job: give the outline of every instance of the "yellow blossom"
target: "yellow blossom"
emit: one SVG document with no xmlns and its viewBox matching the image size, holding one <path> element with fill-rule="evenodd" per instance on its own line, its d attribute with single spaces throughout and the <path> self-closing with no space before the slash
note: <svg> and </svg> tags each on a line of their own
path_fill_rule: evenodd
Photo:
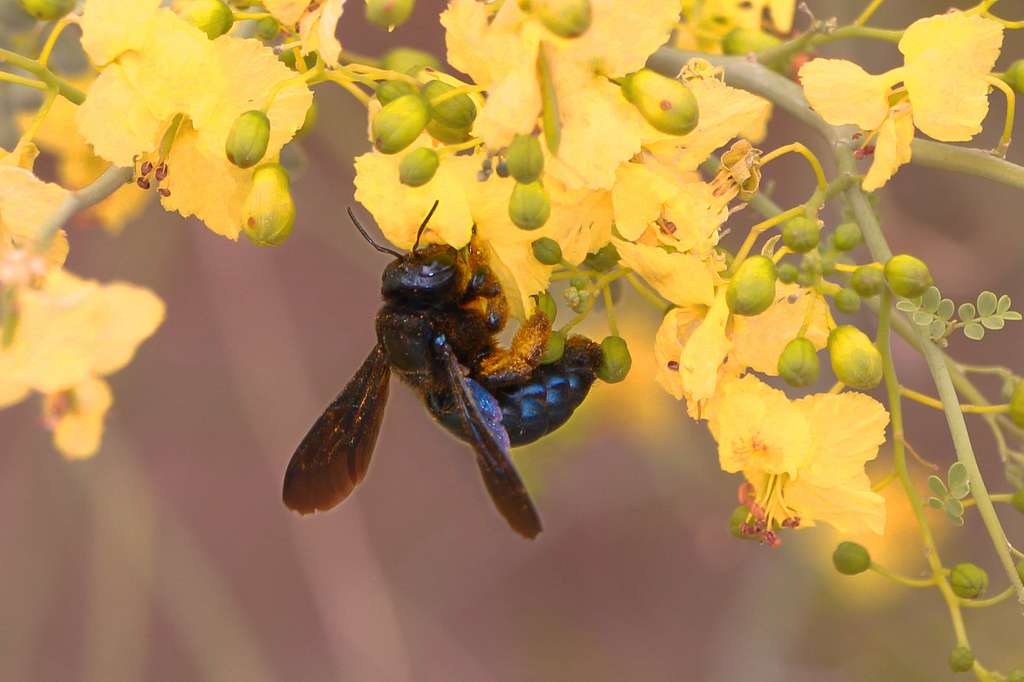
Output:
<svg viewBox="0 0 1024 682">
<path fill-rule="evenodd" d="M 730 360 L 744 367 L 769 376 L 777 376 L 778 359 L 786 345 L 798 335 L 805 320 L 808 325 L 804 335 L 819 351 L 826 346 L 829 333 L 827 303 L 813 291 L 791 284 L 781 284 L 776 285 L 776 300 L 769 309 L 757 316 L 734 316 L 731 336 L 733 343 L 733 352 Z"/>
<path fill-rule="evenodd" d="M 5 279 L 24 280 L 15 273 L 4 274 L 2 268 L 6 258 L 11 256 L 17 251 L 28 257 L 42 236 L 40 232 L 57 209 L 69 195 L 68 191 L 58 185 L 43 182 L 28 169 L 6 163 L 13 157 L 0 158 L 0 283 Z M 68 253 L 68 245 L 65 233 L 61 230 L 55 236 L 46 253 L 42 255 L 45 267 L 54 268 L 62 266 Z"/>
<path fill-rule="evenodd" d="M 338 63 L 341 52 L 341 46 L 335 34 L 342 13 L 345 0 L 265 0 L 264 5 L 271 15 L 283 25 L 292 29 L 296 29 L 300 39 L 302 54 L 317 52 L 328 65 Z"/>
<path fill-rule="evenodd" d="M 69 459 L 79 459 L 91 457 L 98 451 L 102 438 L 105 417 L 113 402 L 113 397 L 109 385 L 101 379 L 91 378 L 63 392 L 47 395 L 44 401 L 44 419 L 52 429 L 54 446 Z"/>
<path fill-rule="evenodd" d="M 707 262 L 689 253 L 670 252 L 659 246 L 650 246 L 618 240 L 613 240 L 623 265 L 633 270 L 642 277 L 667 300 L 678 306 L 711 305 L 715 296 L 714 286 L 715 280 L 714 271 Z"/>
<path fill-rule="evenodd" d="M 796 0 L 682 0 L 683 20 L 676 37 L 676 46 L 686 49 L 693 49 L 720 54 L 722 39 L 734 29 L 763 29 L 765 9 L 769 10 L 772 26 L 780 33 L 788 33 L 792 30 Z"/>
</svg>

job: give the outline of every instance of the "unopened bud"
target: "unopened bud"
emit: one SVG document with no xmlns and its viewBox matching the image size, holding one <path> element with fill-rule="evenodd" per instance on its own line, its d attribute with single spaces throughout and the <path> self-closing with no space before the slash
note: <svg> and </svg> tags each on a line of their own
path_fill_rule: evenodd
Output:
<svg viewBox="0 0 1024 682">
<path fill-rule="evenodd" d="M 831 333 L 828 340 L 828 347 L 833 371 L 838 380 L 852 388 L 864 390 L 873 388 L 881 382 L 883 372 L 881 355 L 877 348 L 861 330 L 851 325 L 843 325 L 835 328 Z"/>
<path fill-rule="evenodd" d="M 374 117 L 371 126 L 375 149 L 386 154 L 394 154 L 406 148 L 421 134 L 429 119 L 429 111 L 425 100 L 418 94 L 408 94 L 399 97 L 385 105 Z"/>
<path fill-rule="evenodd" d="M 415 0 L 366 0 L 366 17 L 368 21 L 381 27 L 390 30 L 406 21 L 414 8 Z"/>
<path fill-rule="evenodd" d="M 868 550 L 860 544 L 852 542 L 841 542 L 833 553 L 833 563 L 837 571 L 845 575 L 856 575 L 867 570 L 871 564 L 871 559 Z"/>
<path fill-rule="evenodd" d="M 664 76 L 650 69 L 645 68 L 626 77 L 622 86 L 623 94 L 640 112 L 651 125 L 661 132 L 672 135 L 684 135 L 694 131 L 699 121 L 699 112 L 697 100 L 688 87 L 679 80 Z"/>
<path fill-rule="evenodd" d="M 1024 513 L 1024 488 L 1023 488 L 1016 491 L 1011 498 L 1011 502 L 1014 508 L 1019 512 Z"/>
<path fill-rule="evenodd" d="M 275 246 L 285 241 L 291 233 L 294 225 L 296 209 L 290 190 L 288 174 L 279 164 L 266 164 L 257 168 L 254 173 L 251 187 L 243 209 L 243 230 L 249 239 L 259 246 Z"/>
<path fill-rule="evenodd" d="M 949 658 L 949 667 L 954 672 L 968 672 L 973 668 L 974 660 L 974 656 L 972 652 L 969 648 L 962 646 L 957 646 L 951 652 Z"/>
<path fill-rule="evenodd" d="M 836 249 L 844 252 L 853 250 L 863 243 L 863 236 L 859 226 L 856 222 L 851 221 L 842 223 L 835 228 L 832 240 Z"/>
<path fill-rule="evenodd" d="M 566 334 L 557 330 L 553 330 L 548 337 L 546 348 L 541 360 L 541 364 L 552 364 L 563 358 L 566 340 Z"/>
<path fill-rule="evenodd" d="M 557 305 L 554 299 L 548 291 L 545 291 L 534 296 L 536 303 L 537 309 L 543 312 L 553 324 L 557 316 Z"/>
<path fill-rule="evenodd" d="M 977 599 L 987 590 L 989 579 L 987 573 L 977 565 L 970 563 L 962 563 L 955 566 L 950 573 L 950 583 L 953 590 L 956 595 L 965 599 Z"/>
<path fill-rule="evenodd" d="M 791 386 L 800 388 L 813 385 L 818 379 L 820 367 L 817 351 L 812 342 L 804 337 L 792 339 L 786 346 L 778 359 L 778 373 Z"/>
<path fill-rule="evenodd" d="M 850 285 L 861 297 L 868 298 L 875 296 L 881 293 L 885 284 L 885 278 L 882 270 L 876 267 L 866 266 L 861 266 L 856 269 L 850 279 Z"/>
<path fill-rule="evenodd" d="M 805 253 L 817 247 L 820 240 L 820 227 L 816 219 L 804 216 L 798 216 L 787 221 L 782 229 L 783 244 L 796 253 Z"/>
<path fill-rule="evenodd" d="M 277 36 L 280 30 L 280 25 L 278 21 L 272 17 L 265 17 L 256 23 L 255 32 L 255 36 L 261 40 L 266 41 L 271 41 Z"/>
<path fill-rule="evenodd" d="M 732 55 L 746 55 L 754 52 L 758 52 L 782 44 L 780 39 L 759 29 L 741 28 L 735 28 L 725 35 L 722 41 L 722 49 L 725 54 Z"/>
<path fill-rule="evenodd" d="M 387 70 L 414 75 L 424 68 L 439 70 L 441 66 L 437 58 L 426 52 L 416 49 L 399 47 L 391 49 L 381 57 L 381 67 Z"/>
<path fill-rule="evenodd" d="M 1024 381 L 1018 381 L 1015 386 L 1009 404 L 1009 416 L 1015 425 L 1024 428 Z"/>
<path fill-rule="evenodd" d="M 1003 79 L 1019 94 L 1024 94 L 1024 60 L 1017 60 L 1011 64 L 1004 74 Z"/>
<path fill-rule="evenodd" d="M 450 85 L 438 80 L 434 80 L 427 83 L 423 88 L 422 93 L 430 105 L 432 119 L 450 129 L 467 129 L 471 127 L 477 115 L 476 105 L 470 97 L 464 93 L 446 98 L 437 103 L 433 102 L 455 88 Z"/>
<path fill-rule="evenodd" d="M 608 243 L 597 251 L 587 255 L 582 264 L 586 267 L 601 272 L 605 272 L 609 271 L 619 263 L 621 257 L 617 249 L 614 244 Z"/>
<path fill-rule="evenodd" d="M 227 33 L 232 27 L 234 23 L 234 16 L 230 7 L 222 0 L 179 0 L 175 5 L 175 10 L 181 18 L 200 29 L 212 40 Z"/>
<path fill-rule="evenodd" d="M 861 296 L 853 289 L 848 287 L 844 287 L 837 292 L 834 298 L 836 307 L 841 312 L 851 314 L 858 312 L 861 306 Z"/>
<path fill-rule="evenodd" d="M 531 245 L 534 257 L 541 263 L 545 265 L 556 265 L 560 263 L 562 259 L 562 253 L 559 243 L 550 238 L 545 237 L 534 241 Z"/>
<path fill-rule="evenodd" d="M 782 263 L 777 266 L 777 276 L 780 281 L 787 284 L 795 282 L 799 275 L 799 271 L 794 264 L 788 262 Z"/>
<path fill-rule="evenodd" d="M 616 383 L 625 379 L 631 367 L 632 360 L 625 340 L 618 336 L 608 336 L 601 342 L 602 356 L 601 364 L 596 373 L 598 377 L 607 383 Z"/>
<path fill-rule="evenodd" d="M 551 210 L 550 201 L 541 183 L 536 182 L 525 184 L 517 183 L 511 194 L 509 204 L 509 215 L 513 223 L 523 230 L 533 230 L 542 227 L 548 220 Z"/>
<path fill-rule="evenodd" d="M 228 135 L 225 149 L 227 158 L 235 165 L 241 168 L 250 168 L 259 163 L 265 156 L 269 141 L 270 133 L 270 120 L 264 112 L 257 110 L 252 110 L 243 114 L 236 119 Z"/>
<path fill-rule="evenodd" d="M 532 12 L 549 31 L 563 38 L 575 38 L 584 34 L 590 26 L 592 21 L 592 13 L 590 0 L 531 0 L 529 7 Z"/>
<path fill-rule="evenodd" d="M 427 183 L 433 178 L 438 168 L 440 160 L 438 155 L 434 150 L 427 147 L 420 147 L 407 154 L 400 163 L 399 170 L 400 182 L 410 187 L 418 187 Z"/>
<path fill-rule="evenodd" d="M 774 262 L 765 256 L 752 256 L 743 261 L 729 283 L 726 294 L 726 299 L 729 309 L 733 314 L 745 316 L 755 316 L 765 311 L 773 304 L 775 299 L 777 274 Z"/>
<path fill-rule="evenodd" d="M 904 254 L 891 257 L 885 265 L 885 276 L 888 283 L 893 292 L 900 296 L 908 298 L 915 298 L 923 295 L 933 285 L 933 280 L 927 265 L 919 259 L 909 255 Z"/>
<path fill-rule="evenodd" d="M 458 144 L 468 141 L 471 135 L 471 128 L 451 128 L 432 118 L 426 127 L 427 132 L 437 140 L 445 144 Z"/>
<path fill-rule="evenodd" d="M 51 21 L 59 19 L 69 13 L 76 6 L 76 0 L 18 0 L 21 7 L 30 15 L 41 21 Z"/>
<path fill-rule="evenodd" d="M 506 161 L 509 174 L 520 183 L 529 183 L 538 180 L 543 172 L 544 162 L 544 156 L 539 139 L 531 135 L 516 135 L 506 153 Z"/>
<path fill-rule="evenodd" d="M 418 90 L 416 86 L 404 80 L 388 80 L 380 83 L 376 88 L 375 95 L 382 105 L 386 105 L 404 95 L 416 94 Z"/>
</svg>

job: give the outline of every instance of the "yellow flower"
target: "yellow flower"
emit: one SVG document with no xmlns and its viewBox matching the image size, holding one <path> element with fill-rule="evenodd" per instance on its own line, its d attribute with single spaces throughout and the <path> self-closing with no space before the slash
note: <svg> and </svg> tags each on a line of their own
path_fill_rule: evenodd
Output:
<svg viewBox="0 0 1024 682">
<path fill-rule="evenodd" d="M 77 115 L 79 130 L 100 157 L 124 167 L 144 158 L 170 171 L 161 185 L 163 206 L 187 216 L 196 215 L 214 232 L 235 239 L 241 229 L 242 209 L 251 184 L 253 170 L 238 169 L 226 159 L 225 146 L 228 134 L 239 114 L 263 107 L 274 96 L 267 113 L 271 123 L 270 140 L 265 158 L 269 162 L 276 159 L 280 151 L 302 126 L 313 96 L 307 86 L 279 61 L 271 49 L 254 40 L 243 40 L 224 35 L 211 42 L 203 32 L 149 0 L 140 3 L 122 16 L 117 13 L 125 4 L 117 0 L 87 0 L 82 19 L 83 45 L 93 62 L 103 68 Z"/>
<path fill-rule="evenodd" d="M 945 141 L 967 141 L 977 135 L 988 112 L 989 76 L 1001 49 L 1004 29 L 996 21 L 955 11 L 919 20 L 907 29 L 899 44 L 905 65 L 880 75 L 872 75 L 846 60 L 816 59 L 803 66 L 799 74 L 809 103 L 832 125 L 853 124 L 871 133 L 867 146 L 876 135 L 874 162 L 863 183 L 864 190 L 873 191 L 883 186 L 899 167 L 911 159 L 910 145 L 915 127 L 933 138 Z"/>
<path fill-rule="evenodd" d="M 326 64 L 338 63 L 341 52 L 341 46 L 335 35 L 343 10 L 344 0 L 265 0 L 264 6 L 281 24 L 292 29 L 297 28 L 303 54 L 318 52 Z"/>
<path fill-rule="evenodd" d="M 113 397 L 109 385 L 101 379 L 91 378 L 63 392 L 47 395 L 44 400 L 44 420 L 52 429 L 54 446 L 69 459 L 81 459 L 91 457 L 98 451 L 102 438 L 105 417 L 113 402 Z"/>
<path fill-rule="evenodd" d="M 769 11 L 772 25 L 778 32 L 787 33 L 791 32 L 795 11 L 795 0 L 683 0 L 683 20 L 676 37 L 676 46 L 686 49 L 698 49 L 706 52 L 721 53 L 723 38 L 734 29 L 762 29 L 765 10 Z"/>
<path fill-rule="evenodd" d="M 678 306 L 711 305 L 714 300 L 715 271 L 709 263 L 690 253 L 670 252 L 659 246 L 650 246 L 613 239 L 613 243 L 621 256 L 621 263 L 641 276 L 667 300 Z"/>
<path fill-rule="evenodd" d="M 56 235 L 46 253 L 35 257 L 34 248 L 41 236 L 40 232 L 53 214 L 69 195 L 68 191 L 58 185 L 43 182 L 28 169 L 7 163 L 14 160 L 10 155 L 0 159 L 0 284 L 26 284 L 31 276 L 43 275 L 48 268 L 58 268 L 63 265 L 69 250 L 65 233 L 61 231 Z"/>
</svg>

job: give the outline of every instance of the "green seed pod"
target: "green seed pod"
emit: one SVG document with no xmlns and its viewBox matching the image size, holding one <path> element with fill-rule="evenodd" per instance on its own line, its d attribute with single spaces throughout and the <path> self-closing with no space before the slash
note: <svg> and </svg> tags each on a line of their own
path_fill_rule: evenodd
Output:
<svg viewBox="0 0 1024 682">
<path fill-rule="evenodd" d="M 833 563 L 837 571 L 845 575 L 856 575 L 867 570 L 871 564 L 871 559 L 868 550 L 860 544 L 852 542 L 841 542 L 833 553 Z"/>
<path fill-rule="evenodd" d="M 401 151 L 410 145 L 421 134 L 429 119 L 429 111 L 425 100 L 418 94 L 407 94 L 388 103 L 374 116 L 371 126 L 372 135 L 376 149 L 384 154 L 393 154 Z"/>
<path fill-rule="evenodd" d="M 402 96 L 412 94 L 416 94 L 418 90 L 416 86 L 406 81 L 398 80 L 388 80 L 380 83 L 376 88 L 375 95 L 382 105 L 386 105 Z"/>
<path fill-rule="evenodd" d="M 234 16 L 230 7 L 222 0 L 188 0 L 177 4 L 176 9 L 179 16 L 204 32 L 212 40 L 227 33 L 232 27 L 234 23 Z"/>
<path fill-rule="evenodd" d="M 975 564 L 969 563 L 962 563 L 955 566 L 950 573 L 950 584 L 955 594 L 965 599 L 976 599 L 984 594 L 987 589 L 989 580 L 987 573 Z"/>
<path fill-rule="evenodd" d="M 765 50 L 778 45 L 782 42 L 779 38 L 758 29 L 736 28 L 725 35 L 722 42 L 722 51 L 728 55 L 744 55 Z"/>
<path fill-rule="evenodd" d="M 601 342 L 602 356 L 602 362 L 596 373 L 598 377 L 607 383 L 616 383 L 625 379 L 631 367 L 632 360 L 625 340 L 618 336 L 608 336 Z"/>
<path fill-rule="evenodd" d="M 848 287 L 844 287 L 837 292 L 834 298 L 837 309 L 841 312 L 849 314 L 855 313 L 859 311 L 861 306 L 861 296 L 853 289 Z"/>
<path fill-rule="evenodd" d="M 437 153 L 432 149 L 425 147 L 420 147 L 407 154 L 399 164 L 399 175 L 401 183 L 411 187 L 419 187 L 430 181 L 434 176 L 438 168 L 440 159 Z"/>
<path fill-rule="evenodd" d="M 477 115 L 476 105 L 466 93 L 447 98 L 435 104 L 434 100 L 454 89 L 454 87 L 438 80 L 429 81 L 423 88 L 422 93 L 430 104 L 432 119 L 449 128 L 456 129 L 470 129 Z"/>
<path fill-rule="evenodd" d="M 672 135 L 684 135 L 694 131 L 699 121 L 699 112 L 697 100 L 688 87 L 679 80 L 667 77 L 646 68 L 631 74 L 624 79 L 622 86 L 623 95 L 634 105 L 651 125 L 661 132 Z"/>
<path fill-rule="evenodd" d="M 616 247 L 612 243 L 608 243 L 597 251 L 587 255 L 583 262 L 583 266 L 601 272 L 605 272 L 609 271 L 619 263 L 621 257 Z"/>
<path fill-rule="evenodd" d="M 863 243 L 863 237 L 859 225 L 855 222 L 844 222 L 837 226 L 833 234 L 833 245 L 837 250 L 845 252 L 855 249 Z"/>
<path fill-rule="evenodd" d="M 296 210 L 290 190 L 287 172 L 279 164 L 266 164 L 257 168 L 253 175 L 253 183 L 243 208 L 243 230 L 249 239 L 259 246 L 275 246 L 285 241 L 291 233 L 294 225 Z"/>
<path fill-rule="evenodd" d="M 547 265 L 556 265 L 560 263 L 562 259 L 562 253 L 559 243 L 550 238 L 545 237 L 532 242 L 532 250 L 535 258 L 541 263 Z"/>
<path fill-rule="evenodd" d="M 861 266 L 855 270 L 850 279 L 850 285 L 861 297 L 868 298 L 876 296 L 882 292 L 885 282 L 885 278 L 883 272 L 879 268 L 867 266 Z"/>
<path fill-rule="evenodd" d="M 867 336 L 859 329 L 850 325 L 843 325 L 835 328 L 829 336 L 828 345 L 832 368 L 837 379 L 851 388 L 865 390 L 873 388 L 879 384 L 882 378 L 882 360 L 880 352 Z"/>
<path fill-rule="evenodd" d="M 1019 94 L 1024 94 L 1024 60 L 1017 60 L 1011 64 L 1003 76 L 1003 79 Z"/>
<path fill-rule="evenodd" d="M 885 276 L 888 283 L 893 292 L 900 296 L 908 298 L 915 298 L 924 294 L 933 285 L 933 279 L 926 264 L 915 257 L 904 254 L 891 257 L 885 265 Z"/>
<path fill-rule="evenodd" d="M 1012 506 L 1019 512 L 1024 513 L 1024 487 L 1014 493 L 1011 499 Z"/>
<path fill-rule="evenodd" d="M 778 373 L 791 386 L 800 388 L 813 385 L 818 379 L 820 367 L 818 355 L 813 343 L 808 339 L 801 337 L 792 340 L 786 345 L 778 360 Z"/>
<path fill-rule="evenodd" d="M 806 216 L 799 216 L 789 220 L 784 224 L 782 232 L 783 242 L 788 248 L 797 253 L 806 253 L 817 247 L 820 240 L 820 227 L 817 220 Z"/>
<path fill-rule="evenodd" d="M 737 315 L 754 316 L 766 311 L 775 301 L 777 275 L 774 262 L 767 257 L 758 255 L 750 257 L 743 261 L 730 281 L 726 294 L 726 301 L 731 312 Z"/>
<path fill-rule="evenodd" d="M 590 0 L 534 0 L 528 4 L 532 12 L 549 31 L 563 38 L 575 38 L 584 34 L 590 26 L 592 21 L 592 13 Z"/>
<path fill-rule="evenodd" d="M 262 160 L 266 153 L 270 135 L 270 120 L 264 112 L 257 110 L 252 110 L 243 114 L 236 119 L 229 133 L 225 147 L 226 157 L 235 165 L 241 168 L 249 168 L 254 166 Z"/>
<path fill-rule="evenodd" d="M 441 70 L 441 64 L 433 55 L 417 49 L 400 47 L 391 49 L 381 57 L 381 67 L 387 70 L 414 75 L 425 68 L 431 68 L 437 70 Z"/>
<path fill-rule="evenodd" d="M 562 358 L 564 354 L 566 339 L 566 333 L 554 329 L 549 335 L 546 348 L 541 360 L 541 364 L 551 364 L 556 362 Z"/>
<path fill-rule="evenodd" d="M 509 215 L 513 223 L 523 230 L 533 230 L 542 227 L 547 221 L 550 215 L 551 208 L 549 199 L 541 183 L 535 181 L 534 183 L 524 184 L 517 183 L 510 196 L 509 209 Z"/>
<path fill-rule="evenodd" d="M 962 646 L 957 646 L 951 652 L 949 658 L 949 667 L 954 672 L 967 672 L 971 670 L 975 660 L 972 652 L 969 648 Z"/>
<path fill-rule="evenodd" d="M 366 0 L 366 17 L 368 21 L 381 27 L 390 30 L 406 21 L 414 9 L 415 0 Z"/>
<path fill-rule="evenodd" d="M 543 172 L 544 162 L 544 156 L 539 139 L 531 135 L 516 135 L 505 154 L 506 158 L 508 173 L 520 183 L 529 183 L 538 180 Z"/>
<path fill-rule="evenodd" d="M 787 262 L 777 265 L 777 276 L 780 281 L 788 284 L 796 282 L 799 275 L 799 270 L 794 264 Z"/>
<path fill-rule="evenodd" d="M 1024 381 L 1018 381 L 1015 386 L 1009 404 L 1009 416 L 1015 425 L 1024 428 Z"/>
<path fill-rule="evenodd" d="M 266 17 L 256 22 L 255 36 L 261 40 L 266 41 L 271 41 L 277 36 L 280 30 L 280 24 L 273 17 Z"/>
<path fill-rule="evenodd" d="M 470 128 L 457 129 L 446 126 L 438 121 L 433 119 L 427 124 L 426 129 L 429 134 L 437 140 L 445 144 L 457 144 L 468 141 L 471 135 Z"/>
<path fill-rule="evenodd" d="M 75 6 L 77 0 L 18 0 L 21 7 L 31 16 L 41 21 L 51 21 L 59 19 L 69 13 Z"/>
<path fill-rule="evenodd" d="M 738 506 L 732 512 L 729 519 L 729 529 L 732 536 L 738 539 L 750 539 L 750 537 L 744 534 L 742 529 L 750 514 L 750 510 L 745 506 Z"/>
<path fill-rule="evenodd" d="M 536 301 L 537 309 L 541 310 L 554 324 L 557 316 L 557 305 L 554 299 L 549 292 L 545 291 L 534 296 Z"/>
</svg>

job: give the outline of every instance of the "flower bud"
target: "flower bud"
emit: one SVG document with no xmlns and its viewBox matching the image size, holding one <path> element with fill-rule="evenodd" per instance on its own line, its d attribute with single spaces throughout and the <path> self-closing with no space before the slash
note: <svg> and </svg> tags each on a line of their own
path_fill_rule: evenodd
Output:
<svg viewBox="0 0 1024 682">
<path fill-rule="evenodd" d="M 844 252 L 853 250 L 863 243 L 863 237 L 859 225 L 855 222 L 850 221 L 842 223 L 835 228 L 832 239 L 834 247 L 838 250 Z"/>
<path fill-rule="evenodd" d="M 548 291 L 545 291 L 534 296 L 536 303 L 537 309 L 544 313 L 553 324 L 557 316 L 557 305 L 554 299 Z"/>
<path fill-rule="evenodd" d="M 850 281 L 850 285 L 861 297 L 868 298 L 876 296 L 882 292 L 885 282 L 883 271 L 876 267 L 862 266 L 856 269 L 852 275 Z"/>
<path fill-rule="evenodd" d="M 650 69 L 645 68 L 626 76 L 622 85 L 623 94 L 640 112 L 651 125 L 661 132 L 672 135 L 684 135 L 694 131 L 699 121 L 699 112 L 697 100 L 688 87 L 679 80 L 664 76 Z"/>
<path fill-rule="evenodd" d="M 77 0 L 18 0 L 21 7 L 30 15 L 41 21 L 51 21 L 59 19 L 69 13 L 75 6 Z"/>
<path fill-rule="evenodd" d="M 257 168 L 253 175 L 252 185 L 243 208 L 243 230 L 249 239 L 259 246 L 275 246 L 285 241 L 291 233 L 294 225 L 296 209 L 290 190 L 288 174 L 279 164 L 266 164 Z"/>
<path fill-rule="evenodd" d="M 472 99 L 465 93 L 449 97 L 435 104 L 433 101 L 454 89 L 451 85 L 438 80 L 429 81 L 423 88 L 422 93 L 430 104 L 432 119 L 449 128 L 456 129 L 468 129 L 472 126 L 477 114 L 476 106 Z"/>
<path fill-rule="evenodd" d="M 891 257 L 885 265 L 885 276 L 890 288 L 899 296 L 910 298 L 921 296 L 932 286 L 933 280 L 928 268 L 924 262 L 912 256 L 904 254 Z"/>
<path fill-rule="evenodd" d="M 243 114 L 236 119 L 228 135 L 225 149 L 227 158 L 235 165 L 241 168 L 249 168 L 254 166 L 262 160 L 266 152 L 270 135 L 270 120 L 264 112 L 257 110 L 252 110 Z"/>
<path fill-rule="evenodd" d="M 533 13 L 549 31 L 563 38 L 575 38 L 584 34 L 590 26 L 592 21 L 591 0 L 531 0 L 530 7 Z"/>
<path fill-rule="evenodd" d="M 750 510 L 745 506 L 742 505 L 735 508 L 731 514 L 729 520 L 729 530 L 731 535 L 738 539 L 751 539 L 751 537 L 743 532 L 743 528 L 746 523 L 747 519 L 750 515 Z"/>
<path fill-rule="evenodd" d="M 541 364 L 553 364 L 562 358 L 564 354 L 566 339 L 566 335 L 564 332 L 553 330 L 548 337 L 546 348 L 541 360 Z"/>
<path fill-rule="evenodd" d="M 745 55 L 755 52 L 759 52 L 778 45 L 782 42 L 779 38 L 758 29 L 736 28 L 725 35 L 722 41 L 722 51 L 728 55 Z"/>
<path fill-rule="evenodd" d="M 800 388 L 812 385 L 817 381 L 819 374 L 819 359 L 813 343 L 804 337 L 792 339 L 786 346 L 778 359 L 778 373 L 791 386 Z"/>
<path fill-rule="evenodd" d="M 784 225 L 782 230 L 783 244 L 796 253 L 805 253 L 817 247 L 820 240 L 820 227 L 816 219 L 805 216 L 798 216 L 787 221 Z"/>
<path fill-rule="evenodd" d="M 255 32 L 255 36 L 261 40 L 266 41 L 271 41 L 277 36 L 280 30 L 280 25 L 278 21 L 272 17 L 266 17 L 256 22 Z"/>
<path fill-rule="evenodd" d="M 544 162 L 544 156 L 539 139 L 531 135 L 516 135 L 506 153 L 507 172 L 520 183 L 529 183 L 538 180 L 543 172 Z"/>
<path fill-rule="evenodd" d="M 969 563 L 962 563 L 955 566 L 949 575 L 951 587 L 956 595 L 965 599 L 976 599 L 985 593 L 989 581 L 987 573 L 975 564 Z"/>
<path fill-rule="evenodd" d="M 1012 422 L 1019 427 L 1024 428 L 1024 381 L 1018 381 L 1015 386 L 1009 402 L 1009 416 Z"/>
<path fill-rule="evenodd" d="M 549 199 L 541 183 L 535 181 L 534 183 L 524 184 L 517 183 L 511 194 L 509 205 L 509 215 L 513 223 L 523 230 L 533 230 L 542 227 L 547 221 L 550 215 L 551 208 Z"/>
<path fill-rule="evenodd" d="M 1011 503 L 1014 508 L 1019 512 L 1024 513 L 1024 488 L 1023 488 L 1016 491 L 1013 495 L 1011 499 Z"/>
<path fill-rule="evenodd" d="M 777 265 L 777 276 L 780 281 L 787 284 L 795 282 L 799 275 L 799 271 L 796 266 L 788 262 Z"/>
<path fill-rule="evenodd" d="M 457 144 L 468 141 L 471 135 L 470 128 L 452 128 L 432 119 L 426 127 L 427 132 L 437 140 L 445 144 Z"/>
<path fill-rule="evenodd" d="M 408 147 L 421 134 L 429 119 L 429 111 L 425 100 L 418 94 L 410 94 L 401 96 L 385 105 L 374 117 L 371 126 L 375 149 L 386 154 L 394 154 Z"/>
<path fill-rule="evenodd" d="M 532 249 L 534 257 L 541 263 L 545 265 L 556 265 L 560 263 L 562 259 L 562 253 L 559 243 L 550 238 L 544 237 L 532 242 Z"/>
<path fill-rule="evenodd" d="M 598 377 L 607 383 L 616 383 L 625 379 L 631 367 L 632 360 L 625 340 L 618 336 L 608 336 L 601 342 L 602 356 L 601 364 L 596 373 Z"/>
<path fill-rule="evenodd" d="M 438 168 L 440 160 L 438 155 L 434 150 L 427 147 L 420 147 L 406 155 L 400 163 L 399 168 L 400 182 L 408 186 L 417 187 L 424 185 L 433 178 Z"/>
<path fill-rule="evenodd" d="M 837 292 L 834 298 L 837 309 L 841 312 L 851 314 L 858 312 L 861 306 L 861 297 L 853 288 L 844 287 Z"/>
<path fill-rule="evenodd" d="M 424 68 L 431 68 L 437 70 L 441 68 L 439 61 L 433 55 L 423 51 L 411 48 L 400 47 L 391 49 L 381 57 L 381 67 L 387 70 L 414 75 Z"/>
<path fill-rule="evenodd" d="M 414 8 L 415 0 L 366 0 L 366 6 L 365 15 L 368 21 L 381 27 L 390 30 L 406 21 Z"/>
<path fill-rule="evenodd" d="M 181 18 L 200 29 L 212 40 L 228 32 L 234 24 L 234 16 L 230 7 L 222 0 L 185 0 L 175 4 L 175 9 Z"/>
<path fill-rule="evenodd" d="M 600 272 L 605 272 L 609 271 L 619 263 L 621 257 L 616 247 L 612 243 L 608 243 L 597 251 L 587 255 L 583 262 L 584 266 Z"/>
<path fill-rule="evenodd" d="M 974 662 L 974 656 L 972 652 L 969 648 L 962 646 L 957 646 L 951 652 L 949 658 L 949 667 L 954 672 L 967 672 L 972 669 Z"/>
<path fill-rule="evenodd" d="M 775 266 L 771 259 L 761 255 L 750 257 L 743 261 L 729 283 L 726 294 L 726 301 L 731 312 L 737 315 L 754 316 L 766 311 L 774 303 L 777 277 Z"/>
<path fill-rule="evenodd" d="M 845 575 L 855 575 L 867 571 L 871 564 L 871 559 L 868 550 L 860 544 L 852 542 L 842 542 L 837 547 L 833 554 L 833 563 L 837 571 Z"/>
<path fill-rule="evenodd" d="M 411 94 L 415 94 L 419 91 L 416 86 L 406 81 L 400 80 L 388 80 L 380 83 L 376 88 L 375 95 L 382 105 L 386 105 L 402 96 Z"/>
<path fill-rule="evenodd" d="M 1011 64 L 1002 78 L 1019 94 L 1024 94 L 1024 60 L 1017 60 Z"/>
<path fill-rule="evenodd" d="M 859 329 L 850 325 L 843 325 L 835 328 L 829 336 L 828 345 L 833 372 L 839 381 L 852 388 L 865 390 L 873 388 L 879 384 L 882 378 L 882 360 L 880 352 L 867 336 Z"/>
</svg>

